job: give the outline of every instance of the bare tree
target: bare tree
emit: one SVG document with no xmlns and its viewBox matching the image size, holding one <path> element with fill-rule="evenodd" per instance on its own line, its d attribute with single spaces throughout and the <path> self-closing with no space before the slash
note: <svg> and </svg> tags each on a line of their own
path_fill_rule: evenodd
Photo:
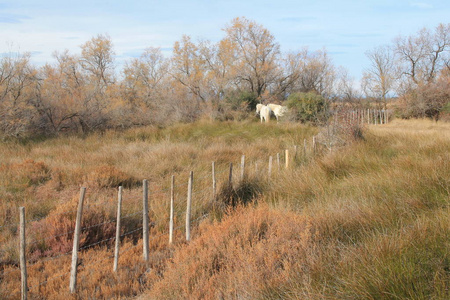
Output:
<svg viewBox="0 0 450 300">
<path fill-rule="evenodd" d="M 351 106 L 361 106 L 360 99 L 361 101 L 361 94 L 355 86 L 355 80 L 349 73 L 347 69 L 340 67 L 338 69 L 336 77 L 335 92 L 341 102 L 349 104 Z"/>
<path fill-rule="evenodd" d="M 169 73 L 169 61 L 163 55 L 160 48 L 155 48 L 149 47 L 143 52 L 139 58 L 136 58 L 126 63 L 123 72 L 122 90 L 121 97 L 124 101 L 116 113 L 116 119 L 120 121 L 123 126 L 153 123 L 155 114 L 154 113 L 157 109 L 166 99 L 168 87 Z"/>
<path fill-rule="evenodd" d="M 370 59 L 370 66 L 363 72 L 363 89 L 367 97 L 373 97 L 377 99 L 381 99 L 384 105 L 384 109 L 387 109 L 387 96 L 393 89 L 396 78 L 396 69 L 394 52 L 387 46 L 381 46 L 366 52 L 366 56 Z"/>
<path fill-rule="evenodd" d="M 176 81 L 189 90 L 192 95 L 205 102 L 204 88 L 205 64 L 199 52 L 199 47 L 193 43 L 190 36 L 183 35 L 182 40 L 175 42 L 174 46 L 173 55 L 171 62 L 171 69 L 170 73 Z"/>
<path fill-rule="evenodd" d="M 148 105 L 152 102 L 162 97 L 163 89 L 168 75 L 169 61 L 162 55 L 160 48 L 156 48 L 148 47 L 139 58 L 135 58 L 125 65 L 123 72 L 124 78 L 123 83 L 126 89 L 131 90 L 138 96 L 141 101 Z"/>
<path fill-rule="evenodd" d="M 96 79 L 97 83 L 102 85 L 104 87 L 114 82 L 114 53 L 111 38 L 107 35 L 98 35 L 81 46 L 82 51 L 81 56 L 81 65 L 92 77 Z"/>
<path fill-rule="evenodd" d="M 30 103 L 34 95 L 33 91 L 36 83 L 36 69 L 30 65 L 30 53 L 20 54 L 11 53 L 10 55 L 3 57 L 0 61 L 0 130 L 5 134 L 9 136 L 20 136 L 25 134 L 31 123 L 35 113 Z"/>
<path fill-rule="evenodd" d="M 236 56 L 236 52 L 229 40 L 224 39 L 215 44 L 208 41 L 202 41 L 199 45 L 199 54 L 205 65 L 205 86 L 208 90 L 208 95 L 212 101 L 218 101 L 223 99 L 227 91 L 228 91 L 234 88 L 233 81 L 236 69 L 235 66 Z"/>
<path fill-rule="evenodd" d="M 79 56 L 70 54 L 67 49 L 61 53 L 55 51 L 52 56 L 56 59 L 56 64 L 53 65 L 47 64 L 40 68 L 39 73 L 39 78 L 32 103 L 38 113 L 40 118 L 37 125 L 41 131 L 50 134 L 57 134 L 62 131 L 76 130 L 80 115 L 83 110 L 83 105 L 86 94 L 86 90 L 89 80 L 83 72 L 80 62 Z"/>
<path fill-rule="evenodd" d="M 421 29 L 417 35 L 407 37 L 399 36 L 394 40 L 395 50 L 402 64 L 402 72 L 412 84 L 416 85 L 423 84 L 428 84 L 434 82 L 440 69 L 448 65 L 449 57 L 448 53 L 450 45 L 450 23 L 437 26 L 434 32 L 426 28 Z"/>
<path fill-rule="evenodd" d="M 237 81 L 257 96 L 261 96 L 269 85 L 275 82 L 278 74 L 278 70 L 277 61 L 280 55 L 280 48 L 273 35 L 264 27 L 256 23 L 245 18 L 234 18 L 230 25 L 225 28 L 226 36 L 225 40 L 228 45 L 235 49 L 236 57 L 236 63 L 234 64 L 235 72 L 235 77 Z"/>
</svg>

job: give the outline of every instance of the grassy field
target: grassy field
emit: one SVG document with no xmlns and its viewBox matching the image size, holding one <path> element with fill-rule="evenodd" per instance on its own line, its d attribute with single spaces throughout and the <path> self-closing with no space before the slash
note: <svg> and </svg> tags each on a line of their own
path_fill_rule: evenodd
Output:
<svg viewBox="0 0 450 300">
<path fill-rule="evenodd" d="M 450 124 L 422 120 L 396 121 L 386 125 L 363 128 L 363 138 L 331 152 L 319 148 L 315 156 L 309 146 L 304 154 L 303 141 L 318 133 L 319 128 L 287 123 L 226 122 L 214 123 L 204 121 L 161 129 L 147 128 L 77 137 L 64 137 L 40 141 L 8 142 L 0 144 L 0 299 L 17 299 L 21 275 L 17 268 L 17 238 L 18 206 L 26 206 L 27 219 L 30 298 L 35 299 L 102 299 L 134 297 L 160 299 L 448 299 L 450 284 Z M 88 188 L 83 226 L 88 227 L 83 236 L 77 297 L 68 293 L 68 281 L 70 263 L 71 235 L 66 233 L 73 230 L 78 194 L 81 185 Z M 151 253 L 149 263 L 143 262 L 139 229 L 143 178 L 150 181 Z M 117 274 L 112 273 L 112 260 L 117 191 L 119 185 L 125 186 L 122 253 Z M 183 242 L 185 200 L 188 174 L 194 172 L 193 238 L 190 243 Z M 168 245 L 169 186 L 171 174 L 176 176 L 176 243 Z M 284 149 L 291 149 L 290 169 L 278 168 L 275 160 L 271 179 L 267 178 L 268 156 L 284 153 Z M 216 162 L 219 196 L 212 202 L 210 172 L 212 160 Z M 246 156 L 246 179 L 240 182 L 238 166 L 242 155 Z M 226 185 L 230 161 L 234 164 L 233 190 Z M 299 145 L 297 156 L 293 155 L 293 145 Z"/>
</svg>

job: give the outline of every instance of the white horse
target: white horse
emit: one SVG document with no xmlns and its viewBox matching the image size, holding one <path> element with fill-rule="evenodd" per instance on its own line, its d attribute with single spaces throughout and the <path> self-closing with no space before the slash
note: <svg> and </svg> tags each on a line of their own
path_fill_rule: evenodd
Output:
<svg viewBox="0 0 450 300">
<path fill-rule="evenodd" d="M 269 107 L 262 104 L 257 104 L 256 110 L 256 114 L 259 114 L 260 116 L 260 120 L 262 124 L 263 120 L 265 121 L 263 122 L 269 122 L 270 120 L 270 115 L 272 111 Z"/>
<path fill-rule="evenodd" d="M 256 115 L 260 114 L 260 112 L 261 108 L 265 105 L 261 104 L 257 104 L 256 107 Z"/>
<path fill-rule="evenodd" d="M 288 111 L 287 107 L 275 104 L 268 104 L 268 106 L 271 110 L 275 116 L 277 120 L 277 122 L 279 121 L 279 117 L 281 117 Z"/>
</svg>

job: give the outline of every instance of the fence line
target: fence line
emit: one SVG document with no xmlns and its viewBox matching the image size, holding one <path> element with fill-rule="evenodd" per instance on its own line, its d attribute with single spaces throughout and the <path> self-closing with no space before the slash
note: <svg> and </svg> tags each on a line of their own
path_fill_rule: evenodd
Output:
<svg viewBox="0 0 450 300">
<path fill-rule="evenodd" d="M 390 118 L 389 117 L 392 113 L 392 111 L 388 109 L 387 110 L 383 109 L 353 109 L 349 110 L 346 110 L 340 117 L 338 111 L 334 115 L 335 122 L 339 120 L 343 120 L 350 123 L 370 124 L 377 125 L 387 124 Z"/>
<path fill-rule="evenodd" d="M 120 231 L 120 220 L 140 213 L 139 211 L 123 216 L 120 215 L 120 211 L 122 194 L 122 187 L 120 187 L 118 201 L 117 220 L 111 220 L 84 227 L 81 227 L 81 223 L 85 193 L 86 189 L 82 188 L 80 192 L 80 198 L 77 213 L 75 230 L 60 234 L 34 240 L 30 244 L 36 243 L 40 241 L 69 234 L 74 232 L 73 248 L 72 250 L 54 257 L 43 259 L 29 265 L 32 266 L 38 263 L 56 259 L 72 253 L 72 267 L 70 273 L 70 284 L 69 286 L 71 294 L 76 292 L 76 271 L 79 252 L 106 242 L 116 239 L 114 254 L 114 264 L 113 271 L 117 271 L 118 265 L 119 248 L 120 242 L 118 238 Z M 186 214 L 186 221 L 185 228 L 187 241 L 191 240 L 190 228 L 191 224 L 203 219 L 208 213 L 204 214 L 193 221 L 190 220 L 191 214 L 191 210 L 192 196 L 202 194 L 207 191 L 211 191 L 214 201 L 216 194 L 216 175 L 227 172 L 226 168 L 218 173 L 215 169 L 215 164 L 213 161 L 212 168 L 212 190 L 210 186 L 194 193 L 193 184 L 193 173 L 191 170 L 188 183 Z M 116 235 L 91 244 L 79 247 L 79 243 L 80 233 L 96 227 L 111 223 L 116 221 Z M 144 261 L 148 261 L 149 222 L 148 207 L 148 199 L 149 195 L 148 188 L 148 180 L 143 180 L 143 217 L 142 222 L 143 226 L 120 235 L 120 238 L 136 232 L 143 229 L 143 251 Z M 173 232 L 183 227 L 182 225 L 175 228 L 173 223 L 174 195 L 175 187 L 181 187 L 186 184 L 181 184 L 175 185 L 174 176 L 172 178 L 170 193 L 171 220 L 169 226 L 169 243 L 173 243 Z M 299 157 L 297 149 L 297 145 L 295 145 L 293 159 L 289 155 L 289 149 L 285 149 L 284 156 L 285 169 L 289 169 L 289 163 L 291 159 L 295 160 Z M 241 155 L 241 160 L 240 181 L 242 182 L 246 176 L 246 169 L 245 155 Z M 228 183 L 229 187 L 233 187 L 233 164 L 229 163 L 229 170 Z M 277 157 L 278 172 L 281 171 L 281 158 L 280 153 L 276 153 Z M 272 169 L 272 156 L 269 157 L 269 170 L 268 177 L 270 180 Z M 259 161 L 255 160 L 255 175 L 258 176 L 258 171 L 256 165 Z M 313 155 L 315 152 L 315 137 L 313 137 Z M 52 277 L 39 284 L 39 286 L 53 279 Z M 201 180 L 211 176 L 211 174 L 200 177 Z M 3 275 L 16 271 L 16 269 L 5 273 L 0 273 Z M 67 273 L 53 277 L 58 279 Z M 159 191 L 150 193 L 154 196 Z M 22 291 L 21 294 L 26 297 L 26 293 Z M 304 145 L 306 150 L 306 139 Z M 33 221 L 32 219 L 26 223 Z M 20 270 L 25 269 L 21 267 Z M 162 189 L 161 191 L 168 189 Z"/>
<path fill-rule="evenodd" d="M 154 190 L 152 191 L 152 195 L 156 195 L 165 194 L 170 191 L 170 186 L 166 188 L 162 188 L 158 190 Z M 45 219 L 49 216 L 46 216 L 42 217 L 38 217 L 30 220 L 26 220 L 25 223 L 28 224 L 28 223 L 40 221 Z M 17 222 L 13 222 L 0 225 L 0 228 L 5 228 L 9 227 L 18 226 Z M 87 209 L 92 208 L 90 207 L 100 205 L 102 204 L 91 203 L 89 204 L 84 206 L 86 210 Z M 197 178 L 197 182 L 207 178 L 211 176 L 209 173 L 208 174 Z M 60 214 L 73 214 L 73 210 L 67 210 L 62 212 L 57 212 Z M 220 171 L 216 171 L 216 175 L 219 175 L 226 172 L 227 170 L 228 169 L 224 169 Z M 187 182 L 174 186 L 177 187 L 187 186 Z M 75 231 L 71 231 L 67 232 L 62 234 L 62 235 L 70 233 L 72 233 Z M 139 214 L 142 212 L 140 211 L 136 212 L 131 214 Z M 127 215 L 122 217 L 123 218 L 130 216 L 131 215 Z M 110 221 L 111 224 L 115 221 Z M 87 228 L 82 228 L 82 230 L 86 229 Z"/>
<path fill-rule="evenodd" d="M 66 272 L 60 275 L 54 276 L 44 281 L 39 283 L 38 285 L 33 287 L 29 287 L 30 290 L 45 284 L 51 281 L 62 277 L 70 274 L 70 272 Z M 109 255 L 103 259 L 95 261 L 95 264 L 98 264 L 112 258 L 114 258 L 114 255 Z M 168 234 L 168 232 L 164 232 L 157 235 L 151 237 L 149 240 L 154 240 Z M 192 223 L 196 223 L 196 222 L 200 221 L 209 215 L 208 213 L 199 217 L 192 221 Z M 140 227 L 136 229 L 127 233 L 121 235 L 120 237 L 123 237 L 130 234 L 138 231 L 142 229 L 142 227 Z M 123 254 L 137 247 L 138 243 L 124 250 L 122 253 Z M 183 225 L 181 225 L 175 228 L 174 229 L 174 230 L 178 230 L 183 228 Z"/>
</svg>

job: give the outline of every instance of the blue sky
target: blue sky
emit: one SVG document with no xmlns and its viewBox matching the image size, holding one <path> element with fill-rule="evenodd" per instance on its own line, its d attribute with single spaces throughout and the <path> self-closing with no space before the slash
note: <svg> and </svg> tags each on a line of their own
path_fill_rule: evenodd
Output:
<svg viewBox="0 0 450 300">
<path fill-rule="evenodd" d="M 369 64 L 364 52 L 384 44 L 390 44 L 395 36 L 414 34 L 423 27 L 434 28 L 440 23 L 450 23 L 450 0 L 432 1 L 420 0 L 416 1 L 392 0 L 371 1 L 327 0 L 311 0 L 291 1 L 285 0 L 231 1 L 208 1 L 204 0 L 182 1 L 177 0 L 151 1 L 80 0 L 76 1 L 46 0 L 34 1 L 28 0 L 0 1 L 0 53 L 19 52 L 31 52 L 33 64 L 40 65 L 54 62 L 51 53 L 67 49 L 72 53 L 80 53 L 80 45 L 98 34 L 108 34 L 112 39 L 117 57 L 116 61 L 119 66 L 127 59 L 140 55 L 147 46 L 160 47 L 169 55 L 174 43 L 185 33 L 195 39 L 206 39 L 216 42 L 224 37 L 223 28 L 235 17 L 245 17 L 262 25 L 272 33 L 284 52 L 299 50 L 306 46 L 313 50 L 326 48 L 336 66 L 344 66 L 356 80 L 360 78 L 363 71 Z"/>
</svg>

